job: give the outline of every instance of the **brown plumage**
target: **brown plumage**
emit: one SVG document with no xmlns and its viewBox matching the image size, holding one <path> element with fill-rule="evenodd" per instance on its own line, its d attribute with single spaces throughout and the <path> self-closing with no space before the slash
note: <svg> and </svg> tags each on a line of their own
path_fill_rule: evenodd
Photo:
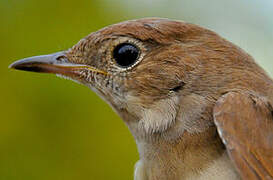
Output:
<svg viewBox="0 0 273 180">
<path fill-rule="evenodd" d="M 10 66 L 17 69 L 41 72 L 53 73 L 68 77 L 90 87 L 93 90 L 113 107 L 127 125 L 135 138 L 141 159 L 136 165 L 135 180 L 166 180 L 201 179 L 273 179 L 273 120 L 272 116 L 273 90 L 273 82 L 260 67 L 254 62 L 253 58 L 236 46 L 211 31 L 195 25 L 183 22 L 156 18 L 139 19 L 110 26 L 91 34 L 83 39 L 69 50 L 55 54 L 25 59 L 14 63 Z"/>
</svg>

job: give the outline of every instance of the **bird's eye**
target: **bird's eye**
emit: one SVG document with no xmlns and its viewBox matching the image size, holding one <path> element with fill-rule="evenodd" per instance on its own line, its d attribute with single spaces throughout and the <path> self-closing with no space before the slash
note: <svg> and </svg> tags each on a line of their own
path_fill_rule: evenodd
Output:
<svg viewBox="0 0 273 180">
<path fill-rule="evenodd" d="M 128 43 L 121 43 L 114 48 L 113 53 L 113 57 L 118 65 L 124 68 L 128 67 L 134 64 L 138 59 L 140 52 L 139 47 L 138 49 L 135 45 Z"/>
</svg>

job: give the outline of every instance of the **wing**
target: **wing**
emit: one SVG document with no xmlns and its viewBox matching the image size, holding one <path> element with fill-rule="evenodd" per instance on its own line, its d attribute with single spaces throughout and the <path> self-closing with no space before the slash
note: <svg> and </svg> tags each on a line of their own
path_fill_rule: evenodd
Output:
<svg viewBox="0 0 273 180">
<path fill-rule="evenodd" d="M 227 149 L 229 156 L 232 160 L 242 178 L 248 180 L 254 180 L 258 179 L 267 180 L 273 179 L 273 118 L 272 116 L 273 112 L 271 104 L 264 98 L 248 94 L 231 92 L 218 99 L 213 111 L 214 121 L 217 127 L 218 132 Z"/>
</svg>

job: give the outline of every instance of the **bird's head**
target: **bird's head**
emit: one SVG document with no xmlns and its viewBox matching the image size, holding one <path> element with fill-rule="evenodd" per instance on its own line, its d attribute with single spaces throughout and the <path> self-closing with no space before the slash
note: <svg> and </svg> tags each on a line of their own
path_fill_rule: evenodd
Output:
<svg viewBox="0 0 273 180">
<path fill-rule="evenodd" d="M 11 68 L 30 71 L 52 73 L 69 78 L 88 86 L 113 107 L 129 126 L 134 134 L 162 133 L 171 128 L 177 129 L 179 123 L 179 128 L 183 128 L 189 131 L 200 131 L 211 125 L 201 119 L 206 116 L 207 107 L 215 101 L 216 97 L 220 95 L 224 89 L 219 90 L 222 83 L 221 79 L 225 74 L 223 68 L 229 64 L 228 56 L 230 52 L 236 55 L 239 50 L 212 32 L 195 25 L 178 21 L 173 21 L 165 19 L 151 18 L 123 22 L 107 27 L 91 34 L 81 40 L 69 50 L 53 54 L 28 58 L 12 63 Z M 225 62 L 221 64 L 218 60 L 225 60 Z M 224 81 L 228 81 L 227 76 Z M 196 123 L 194 120 L 196 115 Z"/>
</svg>

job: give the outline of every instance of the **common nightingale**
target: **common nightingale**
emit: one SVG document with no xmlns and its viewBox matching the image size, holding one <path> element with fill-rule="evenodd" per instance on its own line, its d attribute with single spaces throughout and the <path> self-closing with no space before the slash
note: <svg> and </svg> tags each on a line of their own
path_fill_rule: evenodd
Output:
<svg viewBox="0 0 273 180">
<path fill-rule="evenodd" d="M 164 180 L 243 179 L 247 180 L 252 179 L 273 179 L 273 111 L 272 107 L 273 99 L 273 82 L 261 67 L 255 63 L 253 58 L 241 49 L 210 30 L 189 23 L 173 20 L 158 18 L 145 18 L 124 22 L 106 27 L 85 37 L 70 49 L 52 54 L 27 58 L 15 62 L 10 67 L 15 69 L 38 72 L 52 73 L 69 78 L 89 87 L 108 103 L 123 120 L 126 124 L 135 138 L 140 158 L 135 167 L 135 180 Z"/>
</svg>

